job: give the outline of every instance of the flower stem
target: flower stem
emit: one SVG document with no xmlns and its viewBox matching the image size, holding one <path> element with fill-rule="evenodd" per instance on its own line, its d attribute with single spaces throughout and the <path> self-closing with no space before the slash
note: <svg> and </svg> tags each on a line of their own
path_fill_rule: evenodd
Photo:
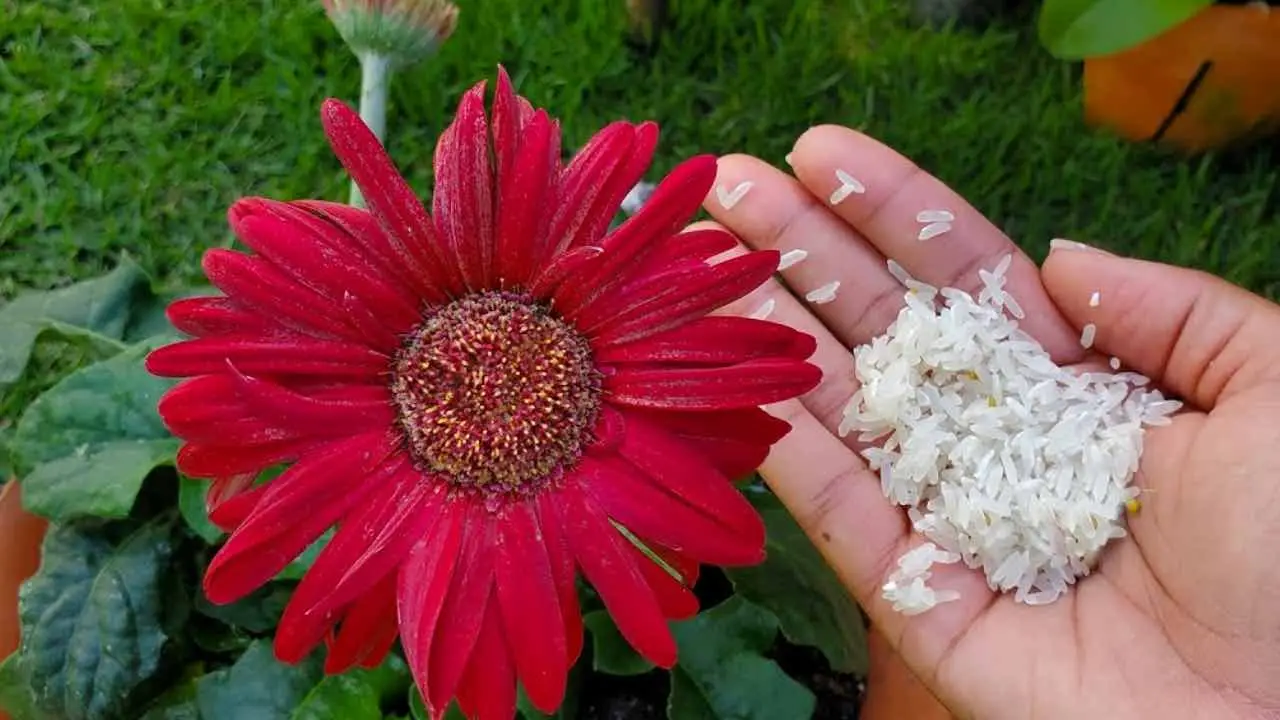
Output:
<svg viewBox="0 0 1280 720">
<path fill-rule="evenodd" d="M 390 57 L 376 53 L 363 53 L 360 57 L 362 72 L 362 81 L 359 111 L 360 117 L 380 140 L 385 142 L 386 108 L 390 74 Z M 363 199 L 359 189 L 353 182 L 350 197 L 350 205 L 363 207 Z"/>
</svg>

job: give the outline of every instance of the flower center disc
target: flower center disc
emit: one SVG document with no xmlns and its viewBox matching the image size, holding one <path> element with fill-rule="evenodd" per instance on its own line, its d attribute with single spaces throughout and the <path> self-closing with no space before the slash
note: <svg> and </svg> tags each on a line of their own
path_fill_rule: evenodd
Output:
<svg viewBox="0 0 1280 720">
<path fill-rule="evenodd" d="M 414 457 L 421 465 L 457 486 L 496 491 L 531 490 L 578 459 L 599 410 L 600 380 L 586 339 L 541 306 L 510 293 L 488 292 L 468 296 L 432 312 L 411 336 L 394 361 L 391 389 Z"/>
</svg>

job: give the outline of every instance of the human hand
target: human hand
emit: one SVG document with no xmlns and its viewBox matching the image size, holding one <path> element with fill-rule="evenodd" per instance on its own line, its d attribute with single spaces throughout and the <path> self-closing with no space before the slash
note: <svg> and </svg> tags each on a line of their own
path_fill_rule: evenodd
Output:
<svg viewBox="0 0 1280 720">
<path fill-rule="evenodd" d="M 1280 718 L 1280 565 L 1271 553 L 1280 541 L 1280 307 L 1204 273 L 1119 257 L 1070 243 L 1058 243 L 1041 269 L 966 201 L 892 150 L 852 130 L 824 125 L 801 136 L 791 157 L 795 178 L 751 157 L 722 157 L 716 186 L 728 194 L 746 180 L 754 184 L 736 203 L 709 195 L 706 209 L 753 249 L 806 250 L 809 257 L 726 311 L 747 314 L 773 299 L 772 319 L 810 333 L 819 341 L 813 360 L 825 371 L 823 383 L 801 399 L 768 408 L 793 424 L 793 432 L 776 445 L 760 472 L 903 659 L 950 711 L 961 718 Z M 1129 537 L 1111 542 L 1095 571 L 1050 606 L 1026 606 L 990 591 L 982 574 L 959 565 L 934 566 L 932 587 L 959 590 L 961 598 L 910 618 L 895 612 L 879 592 L 900 554 L 923 541 L 912 534 L 904 512 L 882 497 L 879 479 L 858 456 L 854 439 L 836 434 L 844 405 L 857 387 L 851 348 L 885 331 L 902 306 L 902 288 L 884 266 L 890 257 L 923 282 L 976 292 L 978 273 L 1013 251 L 1008 286 L 1027 314 L 1021 325 L 1063 366 L 1115 357 L 1188 404 L 1169 426 L 1148 429 L 1137 485 L 1145 489 L 1141 511 L 1129 517 Z M 919 210 L 944 208 L 955 214 L 952 231 L 929 240 L 917 240 Z M 839 167 L 866 186 L 832 205 Z M 834 301 L 814 305 L 802 298 L 832 281 L 841 282 Z M 1098 328 L 1093 352 L 1080 347 L 1080 328 L 1090 321 Z M 1097 308 L 1088 305 L 1095 290 L 1102 300 Z"/>
</svg>

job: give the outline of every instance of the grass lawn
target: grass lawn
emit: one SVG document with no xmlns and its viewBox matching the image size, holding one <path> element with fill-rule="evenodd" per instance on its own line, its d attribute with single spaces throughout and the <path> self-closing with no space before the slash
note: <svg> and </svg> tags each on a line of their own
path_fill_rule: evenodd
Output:
<svg viewBox="0 0 1280 720">
<path fill-rule="evenodd" d="M 694 152 L 748 151 L 780 165 L 794 138 L 812 123 L 837 122 L 861 128 L 895 146 L 961 191 L 1038 257 L 1053 236 L 1069 236 L 1163 261 L 1198 266 L 1270 295 L 1280 294 L 1280 221 L 1276 215 L 1276 152 L 1184 161 L 1091 132 L 1081 123 L 1078 69 L 1051 59 L 1036 43 L 1027 17 L 981 33 L 916 30 L 903 16 L 901 0 L 674 0 L 673 26 L 652 58 L 636 53 L 624 42 L 623 0 L 463 0 L 459 29 L 436 59 L 396 78 L 389 121 L 393 154 L 417 188 L 429 188 L 431 147 L 461 90 L 506 63 L 522 93 L 563 118 L 567 147 L 574 147 L 610 118 L 657 119 L 665 128 L 655 174 Z M 262 0 L 251 2 L 125 0 L 109 3 L 3 0 L 0 28 L 0 299 L 28 286 L 47 287 L 99 273 L 127 252 L 165 284 L 197 280 L 201 249 L 228 242 L 224 208 L 242 194 L 345 199 L 346 180 L 322 136 L 316 108 L 328 94 L 356 100 L 360 70 L 314 0 Z"/>
</svg>

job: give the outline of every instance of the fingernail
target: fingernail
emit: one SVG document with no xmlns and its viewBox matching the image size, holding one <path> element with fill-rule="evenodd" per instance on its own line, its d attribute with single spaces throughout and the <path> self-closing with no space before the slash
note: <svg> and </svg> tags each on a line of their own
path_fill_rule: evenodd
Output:
<svg viewBox="0 0 1280 720">
<path fill-rule="evenodd" d="M 1055 238 L 1050 241 L 1050 246 L 1051 252 L 1057 250 L 1062 250 L 1082 252 L 1089 252 L 1099 254 L 1109 255 L 1110 253 L 1095 247 L 1076 241 L 1060 238 Z"/>
</svg>

